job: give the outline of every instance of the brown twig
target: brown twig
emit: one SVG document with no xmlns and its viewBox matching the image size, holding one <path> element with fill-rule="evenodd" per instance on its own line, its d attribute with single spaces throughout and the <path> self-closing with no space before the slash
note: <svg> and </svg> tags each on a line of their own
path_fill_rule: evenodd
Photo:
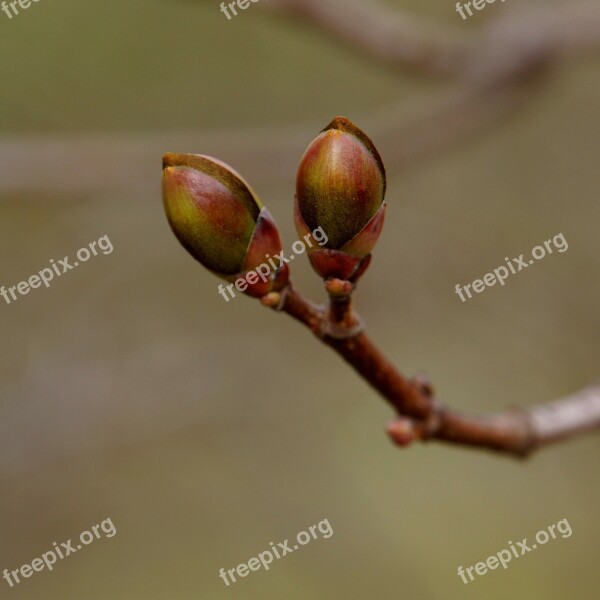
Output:
<svg viewBox="0 0 600 600">
<path fill-rule="evenodd" d="M 486 416 L 467 415 L 447 409 L 435 397 L 431 385 L 421 377 L 409 379 L 395 368 L 363 331 L 348 335 L 332 335 L 329 320 L 332 314 L 328 307 L 319 307 L 299 294 L 290 284 L 284 295 L 284 301 L 278 308 L 307 326 L 319 339 L 338 353 L 374 388 L 388 401 L 398 414 L 399 421 L 391 424 L 388 431 L 394 440 L 403 445 L 412 438 L 425 440 L 434 439 L 451 443 L 494 450 L 522 457 L 541 447 L 600 427 L 600 383 L 572 396 L 526 410 L 511 410 Z M 339 332 L 340 324 L 339 320 L 334 331 Z M 347 303 L 348 312 L 353 311 Z"/>
</svg>

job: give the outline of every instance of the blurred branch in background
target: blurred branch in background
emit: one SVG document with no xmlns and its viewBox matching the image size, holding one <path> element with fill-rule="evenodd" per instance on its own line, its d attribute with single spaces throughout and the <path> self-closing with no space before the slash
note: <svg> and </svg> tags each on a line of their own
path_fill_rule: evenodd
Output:
<svg viewBox="0 0 600 600">
<path fill-rule="evenodd" d="M 566 61 L 597 53 L 600 48 L 600 3 L 589 2 L 517 8 L 504 6 L 500 17 L 475 31 L 465 25 L 450 30 L 372 3 L 343 0 L 278 0 L 261 6 L 266 11 L 282 18 L 302 18 L 308 25 L 317 27 L 399 74 L 402 69 L 445 82 L 449 89 L 441 100 L 437 92 L 418 114 L 404 118 L 400 105 L 387 107 L 374 116 L 361 118 L 391 167 L 402 168 L 447 150 L 515 112 L 540 91 L 558 67 Z M 85 194 L 108 189 L 138 189 L 143 192 L 154 191 L 158 184 L 155 175 L 159 158 L 167 149 L 196 152 L 205 147 L 231 163 L 243 165 L 257 181 L 279 181 L 293 173 L 298 159 L 308 140 L 306 132 L 314 128 L 312 124 L 259 130 L 236 130 L 215 133 L 171 131 L 153 134 L 117 135 L 94 134 L 74 136 L 0 136 L 0 193 L 43 191 L 49 194 Z M 62 172 L 65 164 L 71 164 L 68 178 Z M 273 157 L 277 157 L 277 168 L 273 168 Z M 121 168 L 126 160 L 128 169 Z"/>
<path fill-rule="evenodd" d="M 447 29 L 370 2 L 351 0 L 279 0 L 263 7 L 285 15 L 302 17 L 311 25 L 316 25 L 349 44 L 354 49 L 395 68 L 409 68 L 424 76 L 443 76 L 459 79 L 471 79 L 473 73 L 498 81 L 532 67 L 532 63 L 575 56 L 598 50 L 600 46 L 600 6 L 594 1 L 521 7 L 503 7 L 501 15 L 481 30 L 465 35 L 466 27 L 461 23 L 460 28 Z"/>
<path fill-rule="evenodd" d="M 461 70 L 463 61 L 468 45 L 458 31 L 431 24 L 396 10 L 364 1 L 346 0 L 279 0 L 261 7 L 283 16 L 300 17 L 310 26 L 317 26 L 348 44 L 354 49 L 381 63 L 395 68 L 402 67 L 414 69 L 418 74 L 436 76 L 456 76 Z"/>
<path fill-rule="evenodd" d="M 379 125 L 395 141 L 376 139 L 386 154 L 386 162 L 400 166 L 436 152 L 452 148 L 456 143 L 510 114 L 523 105 L 564 61 L 594 54 L 600 50 L 600 4 L 592 1 L 511 8 L 504 6 L 501 15 L 479 30 L 460 36 L 457 28 L 447 30 L 384 7 L 354 0 L 281 0 L 268 6 L 285 15 L 301 17 L 311 25 L 315 25 L 348 44 L 354 49 L 395 70 L 406 69 L 423 76 L 448 79 L 453 86 L 445 99 L 428 106 L 425 113 L 403 122 L 394 117 Z M 461 22 L 461 33 L 467 29 Z"/>
</svg>

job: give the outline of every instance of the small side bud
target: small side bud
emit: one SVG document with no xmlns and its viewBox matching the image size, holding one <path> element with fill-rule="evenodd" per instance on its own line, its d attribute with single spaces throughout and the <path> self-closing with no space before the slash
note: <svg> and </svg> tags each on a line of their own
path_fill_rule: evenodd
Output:
<svg viewBox="0 0 600 600">
<path fill-rule="evenodd" d="M 273 309 L 277 309 L 281 304 L 281 294 L 277 292 L 271 292 L 261 297 L 260 302 L 265 306 Z"/>
<path fill-rule="evenodd" d="M 414 423 L 413 421 L 404 417 L 400 417 L 394 421 L 389 423 L 386 428 L 387 433 L 395 444 L 404 447 L 409 445 L 417 438 L 417 434 Z"/>
<path fill-rule="evenodd" d="M 339 298 L 347 296 L 353 291 L 353 286 L 351 282 L 334 278 L 325 281 L 324 285 L 325 289 L 330 296 Z"/>
</svg>

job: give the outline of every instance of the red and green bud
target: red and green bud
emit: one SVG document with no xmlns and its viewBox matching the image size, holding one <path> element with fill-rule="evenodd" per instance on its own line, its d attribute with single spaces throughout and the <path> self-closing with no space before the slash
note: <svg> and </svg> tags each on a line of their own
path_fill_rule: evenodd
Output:
<svg viewBox="0 0 600 600">
<path fill-rule="evenodd" d="M 364 272 L 370 260 L 370 254 L 380 234 L 383 225 L 385 210 L 384 198 L 386 186 L 385 170 L 380 156 L 369 137 L 346 118 L 336 117 L 309 146 L 303 156 L 297 175 L 294 217 L 299 237 L 321 226 L 329 239 L 324 247 L 309 249 L 309 256 L 312 266 L 324 278 L 334 277 L 354 281 Z"/>
<path fill-rule="evenodd" d="M 282 250 L 281 238 L 273 219 L 247 182 L 233 169 L 219 160 L 204 155 L 168 153 L 163 158 L 163 201 L 167 219 L 176 237 L 191 255 L 208 269 L 228 281 L 233 282 L 267 261 L 267 256 L 276 257 Z M 263 277 L 256 283 L 248 285 L 245 293 L 257 297 L 282 289 L 287 284 L 289 272 L 286 264 L 276 269 L 271 269 L 267 278 Z"/>
</svg>

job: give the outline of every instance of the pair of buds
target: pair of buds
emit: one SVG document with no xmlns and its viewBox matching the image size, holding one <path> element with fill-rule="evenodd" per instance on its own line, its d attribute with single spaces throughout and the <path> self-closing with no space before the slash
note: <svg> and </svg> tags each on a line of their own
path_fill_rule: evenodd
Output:
<svg viewBox="0 0 600 600">
<path fill-rule="evenodd" d="M 297 175 L 294 220 L 299 239 L 320 227 L 328 238 L 323 246 L 308 247 L 308 256 L 314 270 L 326 281 L 336 279 L 354 284 L 367 268 L 371 258 L 370 254 L 381 232 L 385 211 L 384 199 L 386 184 L 385 170 L 380 155 L 367 135 L 344 117 L 336 117 L 309 146 L 302 157 Z M 232 283 L 254 270 L 269 257 L 276 257 L 282 253 L 281 239 L 273 218 L 244 178 L 225 163 L 205 155 L 168 153 L 163 157 L 163 200 L 167 218 L 176 237 L 192 256 L 212 272 Z M 282 290 L 288 285 L 289 267 L 279 261 L 267 280 L 249 285 L 245 293 L 257 298 Z"/>
</svg>

